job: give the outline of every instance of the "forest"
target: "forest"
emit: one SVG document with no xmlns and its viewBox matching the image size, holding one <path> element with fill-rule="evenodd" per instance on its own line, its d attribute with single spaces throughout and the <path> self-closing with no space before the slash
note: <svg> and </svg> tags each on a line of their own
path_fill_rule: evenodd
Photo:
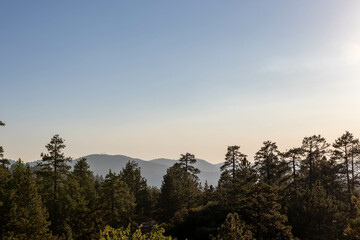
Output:
<svg viewBox="0 0 360 240">
<path fill-rule="evenodd" d="M 69 165 L 73 158 L 65 155 L 66 146 L 64 140 L 58 135 L 53 136 L 46 146 L 47 152 L 41 154 L 42 160 L 34 168 L 19 160 L 11 166 L 6 158 L 6 151 L 0 146 L 0 235 L 2 239 L 165 239 L 225 239 L 259 239 L 360 239 L 360 195 L 359 188 L 360 158 L 360 141 L 351 133 L 347 131 L 332 143 L 328 143 L 324 137 L 317 135 L 305 137 L 300 146 L 281 152 L 275 142 L 265 141 L 252 160 L 236 145 L 227 147 L 220 178 L 216 186 L 200 183 L 198 176 L 200 170 L 193 166 L 196 161 L 194 154 L 188 153 L 181 154 L 179 160 L 169 168 L 163 178 L 161 188 L 149 187 L 145 178 L 141 174 L 141 170 L 136 163 L 130 162 L 119 172 L 109 171 L 106 176 L 96 177 L 89 169 L 89 165 L 85 158 L 78 160 L 72 169 Z"/>
</svg>

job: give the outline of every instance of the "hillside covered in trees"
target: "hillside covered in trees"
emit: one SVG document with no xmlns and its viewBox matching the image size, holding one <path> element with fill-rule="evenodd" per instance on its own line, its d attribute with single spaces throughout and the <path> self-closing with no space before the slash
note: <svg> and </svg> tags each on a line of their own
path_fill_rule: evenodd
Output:
<svg viewBox="0 0 360 240">
<path fill-rule="evenodd" d="M 66 147 L 64 141 L 59 135 L 55 135 L 46 146 L 47 152 L 41 154 L 42 160 L 36 166 L 31 167 L 19 160 L 10 167 L 4 149 L 0 146 L 0 235 L 2 239 L 244 239 L 360 239 L 360 204 L 359 183 L 360 151 L 359 140 L 348 131 L 333 142 L 329 143 L 320 135 L 305 137 L 300 145 L 281 153 L 275 142 L 265 141 L 251 162 L 238 146 L 229 146 L 225 152 L 225 161 L 221 168 L 221 176 L 217 185 L 201 184 L 198 177 L 200 170 L 194 166 L 196 159 L 193 153 L 182 154 L 177 162 L 168 168 L 160 188 L 149 187 L 137 163 L 129 161 L 119 172 L 109 171 L 104 177 L 95 177 L 86 159 L 79 159 L 71 170 L 70 164 L 72 158 L 66 155 Z"/>
</svg>

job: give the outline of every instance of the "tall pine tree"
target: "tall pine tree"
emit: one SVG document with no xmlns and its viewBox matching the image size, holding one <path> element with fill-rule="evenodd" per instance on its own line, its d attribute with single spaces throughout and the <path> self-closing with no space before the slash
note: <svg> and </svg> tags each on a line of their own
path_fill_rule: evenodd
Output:
<svg viewBox="0 0 360 240">
<path fill-rule="evenodd" d="M 180 165 L 185 171 L 185 172 L 190 174 L 196 178 L 197 178 L 197 174 L 201 173 L 200 172 L 200 170 L 192 165 L 196 163 L 197 159 L 196 161 L 195 155 L 190 153 L 185 153 L 187 154 L 181 154 L 181 156 L 179 160 Z"/>
<path fill-rule="evenodd" d="M 47 154 L 41 154 L 42 160 L 38 165 L 39 171 L 38 169 L 37 174 L 40 186 L 40 191 L 43 201 L 49 212 L 51 224 L 51 229 L 55 235 L 59 235 L 63 234 L 63 230 L 64 216 L 61 216 L 61 205 L 60 196 L 61 189 L 64 185 L 64 182 L 69 172 L 70 166 L 67 164 L 72 161 L 70 157 L 65 157 L 64 153 L 62 152 L 65 147 L 64 140 L 57 135 L 54 135 L 51 140 L 49 144 L 46 145 L 48 152 Z"/>
<path fill-rule="evenodd" d="M 335 158 L 341 161 L 342 161 L 341 166 L 342 166 L 343 174 L 345 177 L 345 183 L 347 191 L 349 208 L 350 210 L 350 217 L 354 211 L 353 210 L 353 206 L 351 198 L 352 194 L 352 183 L 350 179 L 351 169 L 350 171 L 351 149 L 355 142 L 354 135 L 347 131 L 342 136 L 335 140 L 335 142 L 333 145 L 334 149 L 333 154 Z"/>
<path fill-rule="evenodd" d="M 255 167 L 260 175 L 260 178 L 266 183 L 270 185 L 274 185 L 275 184 L 279 186 L 286 180 L 285 178 L 287 173 L 289 170 L 287 163 L 281 159 L 282 155 L 277 146 L 275 142 L 265 141 L 263 146 L 255 155 Z"/>
<path fill-rule="evenodd" d="M 291 169 L 292 173 L 292 182 L 296 189 L 296 182 L 298 177 L 297 170 L 299 166 L 300 160 L 301 162 L 301 157 L 303 154 L 303 152 L 301 148 L 291 148 L 291 149 L 285 152 L 284 155 L 285 159 L 289 159 Z"/>
<path fill-rule="evenodd" d="M 328 149 L 329 145 L 324 138 L 319 135 L 312 135 L 314 136 L 306 137 L 304 138 L 302 144 L 301 148 L 304 154 L 305 158 L 302 162 L 301 164 L 301 168 L 302 174 L 308 182 L 308 186 L 311 188 L 316 179 L 318 162 L 325 157 Z"/>
<path fill-rule="evenodd" d="M 358 177 L 356 171 L 356 164 L 357 166 L 359 162 L 360 152 L 360 144 L 359 139 L 354 139 L 352 146 L 350 150 L 351 160 L 351 187 L 353 192 L 355 189 L 355 187 L 358 183 Z"/>
<path fill-rule="evenodd" d="M 231 176 L 232 180 L 236 178 L 236 171 L 239 167 L 239 165 L 245 165 L 240 163 L 242 163 L 247 161 L 246 158 L 247 156 L 239 151 L 240 147 L 240 146 L 235 145 L 233 146 L 229 146 L 227 149 L 227 151 L 224 164 L 221 167 L 222 174 Z"/>
</svg>

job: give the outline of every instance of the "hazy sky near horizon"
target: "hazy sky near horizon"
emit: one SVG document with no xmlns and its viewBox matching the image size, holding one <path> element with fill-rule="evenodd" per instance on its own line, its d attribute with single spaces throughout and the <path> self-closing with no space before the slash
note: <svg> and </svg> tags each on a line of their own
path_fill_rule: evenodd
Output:
<svg viewBox="0 0 360 240">
<path fill-rule="evenodd" d="M 0 145 L 4 146 L 6 158 L 28 161 L 38 160 L 53 135 L 58 134 L 66 140 L 65 156 L 78 157 L 94 153 L 121 154 L 144 159 L 163 157 L 177 159 L 181 153 L 190 152 L 203 159 L 216 163 L 223 161 L 227 145 L 240 145 L 243 152 L 251 156 L 259 149 L 265 140 L 276 141 L 281 151 L 299 145 L 305 135 L 321 134 L 330 142 L 348 130 L 360 138 L 360 1 L 311 0 L 295 1 L 199 1 L 36 1 L 6 1 L 0 1 L 0 119 L 8 125 L 0 128 Z"/>
</svg>

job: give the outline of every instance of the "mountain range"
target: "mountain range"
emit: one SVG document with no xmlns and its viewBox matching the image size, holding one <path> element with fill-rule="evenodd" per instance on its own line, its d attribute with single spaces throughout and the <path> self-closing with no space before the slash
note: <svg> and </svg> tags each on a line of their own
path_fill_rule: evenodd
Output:
<svg viewBox="0 0 360 240">
<path fill-rule="evenodd" d="M 148 186 L 160 187 L 162 182 L 163 177 L 166 173 L 167 169 L 177 162 L 177 160 L 168 159 L 164 158 L 153 159 L 148 161 L 136 158 L 132 158 L 127 156 L 121 155 L 93 154 L 84 156 L 90 166 L 90 170 L 93 171 L 94 175 L 102 175 L 104 178 L 110 169 L 114 172 L 119 173 L 128 161 L 132 161 L 136 162 L 141 169 L 142 176 L 146 178 Z M 200 174 L 198 175 L 201 182 L 203 184 L 207 181 L 209 185 L 213 185 L 216 186 L 220 176 L 220 164 L 212 164 L 206 161 L 201 159 L 197 159 L 197 162 L 193 165 L 201 170 Z M 31 166 L 35 166 L 38 161 L 28 163 Z M 73 166 L 79 158 L 74 160 L 70 163 Z"/>
</svg>

